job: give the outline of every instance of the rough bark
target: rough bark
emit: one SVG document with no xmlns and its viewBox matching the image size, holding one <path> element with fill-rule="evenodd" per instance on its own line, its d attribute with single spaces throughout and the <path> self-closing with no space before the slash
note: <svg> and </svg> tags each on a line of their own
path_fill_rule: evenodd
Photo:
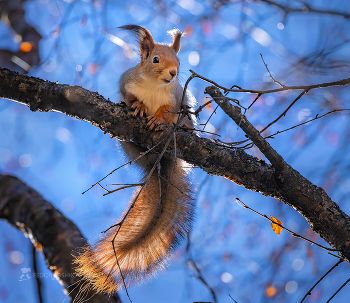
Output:
<svg viewBox="0 0 350 303">
<path fill-rule="evenodd" d="M 201 168 L 209 174 L 223 176 L 243 186 L 248 189 L 260 192 L 265 195 L 274 197 L 296 209 L 308 220 L 310 227 L 329 243 L 333 248 L 339 250 L 342 257 L 350 261 L 350 244 L 348 240 L 350 235 L 350 221 L 348 216 L 340 210 L 338 205 L 329 198 L 323 189 L 314 185 L 289 166 L 277 152 L 273 150 L 265 140 L 261 138 L 256 130 L 237 109 L 228 107 L 228 101 L 220 94 L 218 89 L 211 91 L 207 88 L 208 92 L 214 93 L 219 105 L 221 101 L 224 110 L 241 126 L 245 125 L 244 130 L 267 157 L 272 165 L 251 156 L 239 149 L 234 150 L 217 145 L 214 141 L 181 131 L 176 134 L 176 144 L 178 156 L 188 162 Z M 61 85 L 35 78 L 28 77 L 0 68 L 0 96 L 26 104 L 33 111 L 47 111 L 54 110 L 92 123 L 103 131 L 119 138 L 132 141 L 145 148 L 152 147 L 171 131 L 170 127 L 163 127 L 163 131 L 148 131 L 145 126 L 144 120 L 133 117 L 126 105 L 112 103 L 98 94 L 76 86 Z M 151 151 L 160 152 L 162 148 L 162 143 Z"/>
<path fill-rule="evenodd" d="M 216 86 L 206 87 L 206 91 L 224 111 L 230 117 L 235 121 L 252 141 L 273 165 L 275 169 L 275 177 L 280 195 L 276 197 L 295 209 L 304 216 L 312 229 L 316 232 L 333 247 L 341 251 L 341 255 L 349 261 L 350 251 L 350 242 L 349 238 L 350 232 L 350 220 L 349 216 L 342 212 L 337 204 L 331 200 L 323 188 L 316 186 L 285 162 L 281 155 L 278 154 L 260 134 L 241 112 L 240 108 L 229 103 Z"/>
<path fill-rule="evenodd" d="M 41 195 L 15 177 L 6 175 L 0 175 L 0 217 L 6 220 L 29 237 L 36 249 L 42 251 L 45 257 L 48 267 L 56 276 L 60 283 L 64 286 L 72 301 L 75 299 L 80 288 L 75 283 L 81 279 L 74 272 L 72 265 L 72 261 L 79 248 L 87 244 L 87 242 L 77 227 L 50 203 L 43 199 Z M 95 303 L 102 302 L 104 303 L 121 302 L 117 294 L 111 297 L 104 295 L 91 293 L 87 294 L 86 298 L 92 297 L 86 302 Z"/>
</svg>

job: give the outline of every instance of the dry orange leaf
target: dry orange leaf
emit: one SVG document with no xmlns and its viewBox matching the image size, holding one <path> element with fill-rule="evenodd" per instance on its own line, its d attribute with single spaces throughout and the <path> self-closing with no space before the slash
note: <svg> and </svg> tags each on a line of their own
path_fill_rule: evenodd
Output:
<svg viewBox="0 0 350 303">
<path fill-rule="evenodd" d="M 284 224 L 276 218 L 272 216 L 271 217 L 271 221 L 272 219 L 271 226 L 271 227 L 276 234 L 279 235 L 282 231 L 282 227 L 276 224 L 274 224 L 277 223 L 281 225 Z M 274 223 L 272 222 L 276 222 Z"/>
<path fill-rule="evenodd" d="M 22 42 L 20 46 L 20 50 L 23 52 L 30 52 L 32 49 L 32 44 L 29 42 Z"/>
<path fill-rule="evenodd" d="M 276 287 L 274 286 L 270 286 L 268 287 L 267 288 L 265 294 L 268 297 L 272 297 L 276 295 L 277 291 Z"/>
</svg>

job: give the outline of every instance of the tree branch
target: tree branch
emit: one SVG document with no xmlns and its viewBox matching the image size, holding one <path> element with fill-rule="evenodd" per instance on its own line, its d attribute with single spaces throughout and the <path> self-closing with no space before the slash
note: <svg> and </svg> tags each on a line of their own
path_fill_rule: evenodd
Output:
<svg viewBox="0 0 350 303">
<path fill-rule="evenodd" d="M 0 69 L 0 97 L 10 99 L 28 105 L 32 111 L 58 111 L 81 120 L 87 121 L 100 128 L 104 133 L 108 133 L 121 140 L 133 141 L 143 148 L 149 149 L 162 140 L 172 128 L 163 126 L 164 131 L 149 131 L 146 127 L 146 119 L 135 117 L 128 107 L 122 104 L 116 104 L 104 98 L 100 95 L 77 86 L 62 85 L 16 73 L 5 69 Z M 179 148 L 177 156 L 194 165 L 198 166 L 211 175 L 223 176 L 233 180 L 240 185 L 244 184 L 249 189 L 256 191 L 261 191 L 273 196 L 279 192 L 274 180 L 274 168 L 270 165 L 251 156 L 239 149 L 230 150 L 216 145 L 213 141 L 196 136 L 184 131 L 179 131 L 176 136 L 176 141 Z M 155 147 L 151 152 L 161 153 L 166 142 Z M 173 150 L 172 142 L 168 149 Z"/>
<path fill-rule="evenodd" d="M 79 249 L 88 243 L 87 242 L 77 227 L 60 212 L 52 206 L 52 204 L 43 199 L 40 194 L 25 184 L 15 177 L 0 174 L 0 218 L 4 219 L 27 235 L 31 240 L 36 249 L 41 251 L 44 255 L 49 268 L 64 287 L 72 300 L 77 296 L 80 288 L 78 284 L 80 279 L 75 273 L 72 267 L 73 255 L 76 255 Z M 104 303 L 121 302 L 117 294 L 110 297 L 102 294 L 97 294 L 90 292 L 85 296 L 92 299 L 87 302 L 94 303 L 102 302 Z"/>
<path fill-rule="evenodd" d="M 336 81 L 323 83 L 320 84 L 308 85 L 289 86 L 283 85 L 283 87 L 278 88 L 274 89 L 262 90 L 258 90 L 244 89 L 240 87 L 236 86 L 233 86 L 237 88 L 227 88 L 220 85 L 211 80 L 204 77 L 198 74 L 192 70 L 189 71 L 195 76 L 221 89 L 226 93 L 228 92 L 245 93 L 249 93 L 258 94 L 259 97 L 264 94 L 266 94 L 284 91 L 295 90 L 302 90 L 307 92 L 313 89 L 328 87 L 335 86 L 342 86 L 349 85 L 350 83 L 350 78 L 348 78 Z M 254 100 L 255 102 L 258 98 L 258 97 Z"/>
<path fill-rule="evenodd" d="M 257 1 L 263 2 L 269 5 L 274 6 L 280 9 L 287 15 L 290 13 L 313 13 L 327 15 L 331 15 L 339 17 L 342 17 L 347 19 L 350 18 L 350 14 L 345 12 L 329 9 L 323 10 L 325 9 L 318 9 L 311 7 L 308 3 L 304 2 L 304 6 L 301 8 L 297 8 L 286 5 L 281 4 L 277 2 L 269 0 L 259 0 Z"/>
<path fill-rule="evenodd" d="M 331 200 L 323 189 L 314 185 L 308 180 L 286 163 L 283 159 L 267 142 L 241 112 L 239 107 L 231 104 L 221 93 L 219 89 L 214 86 L 206 87 L 206 91 L 223 110 L 226 114 L 232 118 L 236 123 L 246 134 L 272 164 L 276 170 L 276 181 L 279 188 L 279 194 L 277 198 L 294 208 L 303 215 L 309 223 L 311 228 L 330 244 L 334 248 L 341 251 L 341 255 L 345 257 L 349 262 L 350 250 L 350 246 L 347 240 L 350 230 L 350 218 L 345 213 L 341 211 L 338 205 Z"/>
<path fill-rule="evenodd" d="M 249 189 L 274 197 L 296 209 L 307 219 L 312 229 L 328 242 L 335 249 L 339 250 L 342 257 L 348 261 L 350 260 L 350 244 L 346 241 L 350 234 L 350 218 L 340 210 L 338 205 L 329 198 L 323 189 L 314 185 L 285 163 L 282 157 L 263 139 L 259 133 L 236 108 L 228 108 L 231 106 L 216 87 L 211 92 L 215 101 L 232 112 L 234 119 L 240 127 L 244 127 L 245 132 L 270 160 L 272 165 L 267 164 L 263 161 L 249 155 L 241 149 L 228 149 L 217 145 L 211 140 L 181 131 L 176 134 L 177 156 L 188 162 L 201 168 L 209 174 L 223 176 Z M 145 119 L 133 117 L 128 107 L 122 104 L 115 104 L 105 99 L 98 94 L 76 86 L 62 85 L 18 74 L 5 69 L 0 69 L 0 96 L 26 104 L 31 110 L 48 111 L 54 110 L 92 123 L 105 132 L 124 140 L 132 141 L 146 149 L 161 141 L 171 128 L 163 125 L 163 131 L 149 131 L 146 127 Z M 159 144 L 152 152 L 160 153 L 165 144 Z M 173 146 L 169 145 L 168 151 L 174 150 Z M 334 82 L 336 86 L 339 82 Z M 322 84 L 317 86 L 322 88 Z"/>
</svg>

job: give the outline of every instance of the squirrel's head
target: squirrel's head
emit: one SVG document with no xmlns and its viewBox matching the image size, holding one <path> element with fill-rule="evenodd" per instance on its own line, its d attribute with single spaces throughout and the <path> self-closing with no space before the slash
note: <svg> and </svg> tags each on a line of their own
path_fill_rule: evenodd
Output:
<svg viewBox="0 0 350 303">
<path fill-rule="evenodd" d="M 177 81 L 177 76 L 179 72 L 179 59 L 176 57 L 180 49 L 180 40 L 183 34 L 180 30 L 176 29 L 167 32 L 173 37 L 173 41 L 170 45 L 164 44 L 159 44 L 154 42 L 151 34 L 148 30 L 141 26 L 135 25 L 126 25 L 119 28 L 129 30 L 136 38 L 139 44 L 141 60 L 140 64 L 142 76 L 149 78 L 154 81 L 159 85 L 168 85 Z"/>
</svg>

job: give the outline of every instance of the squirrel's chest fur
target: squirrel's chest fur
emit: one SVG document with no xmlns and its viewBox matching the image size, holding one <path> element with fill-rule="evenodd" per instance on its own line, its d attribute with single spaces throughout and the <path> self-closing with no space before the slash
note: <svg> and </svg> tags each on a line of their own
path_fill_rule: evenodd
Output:
<svg viewBox="0 0 350 303">
<path fill-rule="evenodd" d="M 179 85 L 178 82 L 176 82 L 166 85 L 158 85 L 153 82 L 149 80 L 145 80 L 137 83 L 129 83 L 125 86 L 126 90 L 136 96 L 138 100 L 142 101 L 147 107 L 148 111 L 147 115 L 154 115 L 161 106 L 166 105 L 171 105 L 175 106 L 177 102 L 176 103 L 176 98 L 175 94 L 176 90 L 176 86 Z"/>
</svg>

